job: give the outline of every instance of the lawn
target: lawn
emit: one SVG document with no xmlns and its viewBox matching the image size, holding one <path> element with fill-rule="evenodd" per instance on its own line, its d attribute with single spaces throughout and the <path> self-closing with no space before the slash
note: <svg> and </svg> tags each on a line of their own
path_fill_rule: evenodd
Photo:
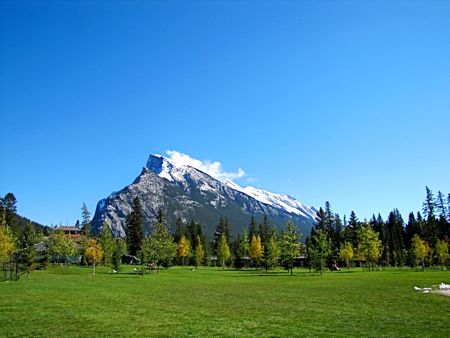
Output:
<svg viewBox="0 0 450 338">
<path fill-rule="evenodd" d="M 94 277 L 90 268 L 62 267 L 32 273 L 28 280 L 25 275 L 17 282 L 0 282 L 0 336 L 13 337 L 45 337 L 88 336 L 92 337 L 131 336 L 200 336 L 290 337 L 295 336 L 322 336 L 345 337 L 353 336 L 392 337 L 450 337 L 450 297 L 433 294 L 415 293 L 413 286 L 423 287 L 450 282 L 450 272 L 437 270 L 422 272 L 408 271 L 366 272 L 358 271 L 327 273 L 322 276 L 303 270 L 295 270 L 292 277 L 282 270 L 267 274 L 262 271 L 241 271 L 206 268 L 193 271 L 189 268 L 176 267 L 148 274 L 143 278 L 132 273 L 131 267 L 121 274 L 110 274 L 106 268 L 100 268 Z"/>
</svg>

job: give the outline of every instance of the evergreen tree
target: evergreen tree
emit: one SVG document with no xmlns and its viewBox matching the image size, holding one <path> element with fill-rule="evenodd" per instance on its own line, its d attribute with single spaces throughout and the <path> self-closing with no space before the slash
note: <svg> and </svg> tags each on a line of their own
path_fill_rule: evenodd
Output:
<svg viewBox="0 0 450 338">
<path fill-rule="evenodd" d="M 249 239 L 251 240 L 253 236 L 258 234 L 257 223 L 255 218 L 252 214 L 251 219 L 249 226 Z"/>
<path fill-rule="evenodd" d="M 160 221 L 164 221 L 164 217 L 158 217 L 158 221 L 153 228 L 151 235 L 142 242 L 141 250 L 139 251 L 139 255 L 141 259 L 142 264 L 151 263 L 156 264 L 157 268 L 157 273 L 159 273 L 160 266 L 165 263 L 167 263 L 176 255 L 177 245 L 172 239 L 165 224 Z"/>
<path fill-rule="evenodd" d="M 39 241 L 34 227 L 29 221 L 29 223 L 23 232 L 20 240 L 20 244 L 23 258 L 26 264 L 28 272 L 33 269 L 36 257 L 36 253 L 35 244 Z"/>
<path fill-rule="evenodd" d="M 230 234 L 228 221 L 227 218 L 220 217 L 218 225 L 216 226 L 216 230 L 214 234 L 214 250 L 217 255 L 218 253 L 218 249 L 219 245 L 222 235 L 224 235 L 226 240 L 227 240 L 227 245 L 229 245 Z"/>
<path fill-rule="evenodd" d="M 84 202 L 81 209 L 82 213 L 82 222 L 81 226 L 82 232 L 85 236 L 89 236 L 90 235 L 91 227 L 91 214 L 88 209 L 85 203 Z"/>
<path fill-rule="evenodd" d="M 184 222 L 182 220 L 180 217 L 177 217 L 176 221 L 176 225 L 173 237 L 174 237 L 174 242 L 178 243 L 183 235 L 186 235 L 187 233 Z M 193 223 L 193 220 L 190 222 Z"/>
<path fill-rule="evenodd" d="M 439 217 L 445 219 L 446 221 L 448 214 L 447 208 L 444 197 L 441 191 L 438 191 L 438 194 L 436 200 L 436 210 L 438 214 Z"/>
<path fill-rule="evenodd" d="M 276 235 L 273 231 L 267 242 L 265 258 L 266 273 L 268 269 L 275 268 L 277 267 L 279 258 L 281 253 L 280 248 L 277 241 Z"/>
<path fill-rule="evenodd" d="M 336 213 L 334 216 L 334 222 L 331 241 L 332 249 L 331 257 L 335 260 L 337 260 L 339 256 L 339 252 L 341 247 L 343 243 L 343 225 L 341 220 L 339 214 Z"/>
<path fill-rule="evenodd" d="M 263 224 L 262 222 L 259 226 L 259 233 L 261 240 L 262 245 L 264 246 L 268 240 L 269 238 L 269 224 L 267 215 L 265 213 L 263 220 Z"/>
<path fill-rule="evenodd" d="M 292 276 L 293 273 L 294 261 L 296 257 L 300 256 L 300 249 L 301 249 L 299 241 L 299 236 L 297 233 L 296 227 L 292 221 L 287 221 L 286 228 L 282 230 L 280 237 L 280 249 L 281 255 L 280 255 L 283 266 L 289 271 Z"/>
<path fill-rule="evenodd" d="M 388 220 L 385 224 L 386 229 L 385 231 L 386 235 L 387 233 L 386 240 L 387 245 L 385 249 L 389 250 L 389 254 L 390 260 L 388 263 L 397 266 L 403 265 L 406 253 L 404 243 L 404 223 L 401 215 L 397 209 L 395 209 L 388 215 Z"/>
<path fill-rule="evenodd" d="M 141 203 L 139 197 L 136 196 L 133 200 L 132 205 L 132 211 L 127 215 L 126 220 L 127 225 L 126 234 L 127 245 L 130 255 L 136 256 L 141 247 L 142 242 L 144 238 L 143 220 Z"/>
<path fill-rule="evenodd" d="M 427 185 L 426 187 L 426 199 L 424 203 L 423 204 L 423 212 L 428 223 L 431 219 L 434 219 L 435 215 L 436 204 L 434 196 L 431 190 Z"/>
<path fill-rule="evenodd" d="M 418 223 L 413 212 L 410 212 L 409 216 L 408 217 L 408 222 L 405 229 L 405 242 L 408 246 L 409 245 L 411 244 L 412 236 L 413 238 L 414 234 L 420 234 L 420 230 L 418 226 Z"/>
<path fill-rule="evenodd" d="M 311 247 L 309 250 L 311 257 L 311 262 L 313 267 L 322 275 L 327 262 L 327 260 L 331 253 L 331 249 L 330 240 L 325 230 L 326 229 L 319 229 L 315 235 L 311 239 L 310 243 Z"/>
<path fill-rule="evenodd" d="M 122 257 L 126 252 L 126 247 L 125 242 L 121 239 L 115 239 L 114 244 L 114 251 L 112 257 L 111 266 L 112 264 L 112 269 L 118 272 L 121 270 Z"/>
<path fill-rule="evenodd" d="M 334 237 L 333 231 L 334 225 L 334 216 L 332 212 L 330 202 L 326 200 L 325 204 L 324 217 L 323 222 L 323 226 L 327 236 L 330 238 Z"/>
<path fill-rule="evenodd" d="M 103 261 L 105 265 L 110 265 L 116 248 L 116 244 L 112 236 L 112 234 L 111 230 L 109 226 L 105 221 L 103 225 L 99 240 L 99 243 L 102 249 L 103 253 Z"/>
<path fill-rule="evenodd" d="M 17 209 L 16 205 L 17 201 L 13 193 L 8 193 L 0 200 L 0 204 L 2 208 L 2 217 L 6 225 L 14 235 L 15 239 L 20 237 L 20 230 L 18 224 L 17 213 Z"/>
<path fill-rule="evenodd" d="M 354 211 L 351 211 L 351 212 L 348 223 L 345 229 L 344 230 L 344 241 L 350 242 L 351 243 L 353 247 L 357 247 L 357 233 L 360 226 L 359 225 L 358 219 Z"/>
</svg>

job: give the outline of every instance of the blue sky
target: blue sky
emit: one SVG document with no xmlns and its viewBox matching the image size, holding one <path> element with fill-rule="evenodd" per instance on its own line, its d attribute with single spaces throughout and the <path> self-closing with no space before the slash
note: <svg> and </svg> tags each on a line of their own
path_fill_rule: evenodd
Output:
<svg viewBox="0 0 450 338">
<path fill-rule="evenodd" d="M 242 185 L 251 184 L 271 191 L 290 194 L 309 205 L 322 206 L 329 199 L 335 212 L 348 215 L 353 209 L 361 220 L 379 212 L 384 216 L 397 207 L 406 219 L 408 211 L 420 211 L 427 184 L 434 192 L 450 193 L 450 19 L 450 1 L 92 1 L 1 1 L 0 6 L 0 108 L 1 140 L 0 195 L 12 192 L 17 196 L 19 213 L 47 225 L 72 223 L 81 218 L 80 209 L 84 201 L 93 213 L 98 200 L 132 182 L 144 165 L 149 154 L 176 150 L 201 160 L 220 161 L 224 170 L 235 173 L 241 167 L 248 175 L 236 181 Z"/>
</svg>

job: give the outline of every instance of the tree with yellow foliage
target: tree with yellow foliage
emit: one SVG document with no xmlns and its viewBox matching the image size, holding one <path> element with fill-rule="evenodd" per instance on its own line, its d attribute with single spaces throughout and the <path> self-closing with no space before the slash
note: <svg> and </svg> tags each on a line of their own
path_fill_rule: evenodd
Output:
<svg viewBox="0 0 450 338">
<path fill-rule="evenodd" d="M 417 234 L 415 234 L 412 239 L 411 245 L 411 249 L 416 261 L 416 267 L 420 261 L 422 264 L 422 268 L 424 269 L 425 267 L 425 263 L 424 265 L 425 260 L 429 255 L 431 251 L 429 244 L 424 240 L 420 238 Z"/>
<path fill-rule="evenodd" d="M 89 261 L 93 263 L 93 273 L 95 276 L 96 268 L 96 263 L 101 262 L 101 261 L 103 257 L 103 251 L 101 247 L 102 246 L 98 244 L 96 240 L 90 240 L 88 250 L 87 248 L 86 254 Z"/>
<path fill-rule="evenodd" d="M 353 259 L 354 253 L 352 244 L 349 242 L 345 242 L 344 246 L 341 248 L 339 252 L 339 256 L 341 259 L 346 261 L 347 269 L 349 269 L 349 262 Z"/>
<path fill-rule="evenodd" d="M 189 254 L 190 249 L 189 242 L 186 238 L 185 235 L 182 235 L 179 242 L 178 247 L 178 256 L 181 257 L 181 265 L 185 266 L 184 265 L 184 261 L 185 257 Z"/>
<path fill-rule="evenodd" d="M 251 240 L 249 249 L 249 253 L 250 257 L 254 260 L 256 266 L 258 265 L 260 261 L 264 254 L 264 249 L 261 242 L 261 238 L 259 234 L 257 235 L 253 234 Z"/>
<path fill-rule="evenodd" d="M 230 250 L 227 239 L 226 235 L 222 233 L 220 237 L 218 248 L 217 250 L 218 258 L 221 263 L 223 270 L 225 267 L 225 263 L 229 258 L 231 254 L 230 255 Z"/>
<path fill-rule="evenodd" d="M 447 259 L 449 256 L 448 249 L 449 251 L 449 245 L 447 241 L 443 240 L 438 240 L 436 244 L 435 250 L 436 256 L 443 269 L 445 269 L 445 263 Z"/>
<path fill-rule="evenodd" d="M 367 223 L 358 230 L 358 254 L 361 259 L 365 259 L 367 261 L 369 268 L 369 272 L 372 265 L 373 270 L 373 264 L 377 262 L 381 256 L 382 250 L 382 243 L 379 238 L 379 234 L 372 229 Z"/>
<path fill-rule="evenodd" d="M 15 251 L 16 247 L 15 240 L 12 232 L 9 227 L 5 226 L 0 226 L 0 261 L 4 262 L 5 261 L 9 260 L 11 254 Z"/>
</svg>

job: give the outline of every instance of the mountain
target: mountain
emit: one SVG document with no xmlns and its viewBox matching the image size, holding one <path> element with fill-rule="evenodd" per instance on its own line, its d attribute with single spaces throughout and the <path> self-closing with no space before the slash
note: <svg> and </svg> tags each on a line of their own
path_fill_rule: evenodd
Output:
<svg viewBox="0 0 450 338">
<path fill-rule="evenodd" d="M 174 231 L 175 221 L 178 216 L 185 221 L 193 220 L 203 225 L 204 232 L 208 238 L 212 238 L 217 224 L 221 216 L 228 218 L 232 233 L 236 234 L 250 223 L 250 218 L 253 214 L 259 223 L 266 214 L 271 223 L 280 228 L 290 219 L 299 226 L 301 233 L 309 233 L 311 226 L 315 221 L 316 209 L 304 205 L 289 195 L 276 194 L 252 187 L 241 187 L 232 181 L 228 180 L 220 181 L 200 170 L 188 165 L 181 164 L 160 155 L 150 155 L 146 165 L 134 182 L 123 189 L 98 202 L 91 228 L 94 234 L 100 232 L 104 222 L 109 223 L 114 237 L 125 237 L 126 215 L 132 211 L 132 201 L 136 196 L 140 197 L 144 216 L 144 226 L 147 234 L 155 222 L 158 209 L 162 207 L 167 218 L 167 223 L 170 229 Z"/>
</svg>

